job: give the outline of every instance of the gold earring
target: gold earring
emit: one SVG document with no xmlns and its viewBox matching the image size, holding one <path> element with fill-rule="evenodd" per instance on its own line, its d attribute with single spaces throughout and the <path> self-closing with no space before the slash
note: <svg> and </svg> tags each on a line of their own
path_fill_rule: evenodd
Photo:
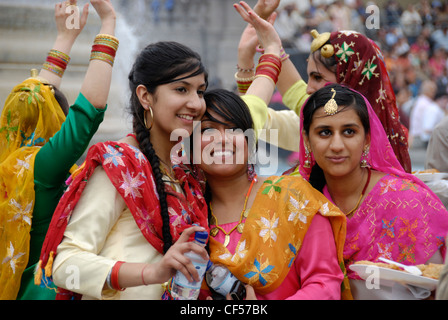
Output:
<svg viewBox="0 0 448 320">
<path fill-rule="evenodd" d="M 362 154 L 361 167 L 366 168 L 364 167 L 369 167 L 369 165 L 367 161 L 367 159 L 369 152 L 369 146 L 367 145 L 364 150 Z"/>
<path fill-rule="evenodd" d="M 144 124 L 145 126 L 149 131 L 152 127 L 154 122 L 153 111 L 151 107 L 149 106 L 147 111 L 146 109 L 144 112 Z M 148 127 L 146 119 L 146 112 L 149 110 L 151 117 L 151 122 L 149 127 Z"/>
<path fill-rule="evenodd" d="M 305 168 L 309 168 L 311 167 L 310 154 L 310 153 L 307 147 L 305 146 L 306 161 L 305 159 L 303 166 Z"/>
</svg>

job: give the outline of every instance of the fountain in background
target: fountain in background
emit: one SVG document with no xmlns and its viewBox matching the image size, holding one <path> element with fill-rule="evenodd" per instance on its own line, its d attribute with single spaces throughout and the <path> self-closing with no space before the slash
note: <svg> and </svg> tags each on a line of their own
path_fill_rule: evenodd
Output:
<svg viewBox="0 0 448 320">
<path fill-rule="evenodd" d="M 151 42 L 163 40 L 170 40 L 182 42 L 197 51 L 202 57 L 209 70 L 210 83 L 219 83 L 229 89 L 233 89 L 237 46 L 240 34 L 244 27 L 244 23 L 232 7 L 233 0 L 178 0 L 171 14 L 165 10 L 164 1 L 160 1 L 159 22 L 155 21 L 151 5 L 153 0 L 112 0 L 118 14 L 116 34 L 120 41 L 120 45 L 115 61 L 112 84 L 105 118 L 92 142 L 108 139 L 118 139 L 130 131 L 130 120 L 126 109 L 128 97 L 127 75 L 138 51 Z M 0 0 L 0 110 L 10 90 L 29 75 L 29 69 L 40 68 L 55 38 L 56 34 L 53 13 L 56 0 Z M 100 21 L 93 8 L 90 8 L 88 23 L 74 45 L 71 54 L 71 61 L 65 73 L 61 88 L 71 102 L 75 101 L 83 80 L 89 59 L 92 42 L 100 27 Z M 81 8 L 87 0 L 79 0 L 77 5 Z"/>
<path fill-rule="evenodd" d="M 215 85 L 230 89 L 235 89 L 234 77 L 238 42 L 245 23 L 235 11 L 232 5 L 235 0 L 176 0 L 174 10 L 169 13 L 164 6 L 165 0 L 160 0 L 161 5 L 157 21 L 152 5 L 154 0 L 112 0 L 118 14 L 116 32 L 120 45 L 116 56 L 110 93 L 106 115 L 91 143 L 95 143 L 99 141 L 120 139 L 131 131 L 131 122 L 127 109 L 129 93 L 127 77 L 136 55 L 143 47 L 152 42 L 164 40 L 177 41 L 189 46 L 200 54 L 208 70 L 210 87 Z M 7 97 L 13 87 L 28 77 L 32 68 L 40 68 L 56 36 L 54 17 L 54 5 L 59 0 L 0 0 L 0 111 Z M 92 42 L 100 27 L 100 21 L 93 8 L 90 8 L 89 18 L 86 26 L 71 50 L 71 61 L 65 73 L 61 88 L 70 102 L 74 102 L 79 92 L 88 64 Z M 80 9 L 87 0 L 78 0 Z M 248 0 L 249 5 L 254 5 L 257 0 Z"/>
</svg>

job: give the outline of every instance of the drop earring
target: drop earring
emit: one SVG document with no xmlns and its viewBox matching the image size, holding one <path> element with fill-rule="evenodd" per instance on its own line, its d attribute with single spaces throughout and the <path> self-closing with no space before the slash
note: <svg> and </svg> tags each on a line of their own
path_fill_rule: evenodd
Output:
<svg viewBox="0 0 448 320">
<path fill-rule="evenodd" d="M 254 168 L 254 165 L 252 164 L 248 164 L 247 172 L 248 180 L 250 181 L 254 180 L 255 176 L 256 176 L 256 172 Z"/>
<path fill-rule="evenodd" d="M 309 168 L 311 167 L 310 154 L 310 153 L 307 147 L 305 145 L 305 158 L 306 156 L 303 166 L 305 168 Z"/>
<path fill-rule="evenodd" d="M 369 153 L 369 145 L 367 145 L 364 150 L 362 154 L 361 161 L 360 165 L 361 165 L 362 168 L 369 167 L 368 161 L 367 160 Z"/>
</svg>

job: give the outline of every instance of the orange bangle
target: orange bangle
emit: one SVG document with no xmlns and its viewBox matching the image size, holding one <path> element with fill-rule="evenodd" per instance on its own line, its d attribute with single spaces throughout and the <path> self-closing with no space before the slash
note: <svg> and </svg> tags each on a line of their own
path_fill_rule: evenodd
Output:
<svg viewBox="0 0 448 320">
<path fill-rule="evenodd" d="M 117 262 L 116 262 L 112 269 L 111 276 L 111 285 L 114 289 L 119 291 L 123 291 L 124 289 L 119 286 L 118 278 L 118 274 L 121 267 L 124 262 L 123 261 L 119 261 Z"/>
</svg>

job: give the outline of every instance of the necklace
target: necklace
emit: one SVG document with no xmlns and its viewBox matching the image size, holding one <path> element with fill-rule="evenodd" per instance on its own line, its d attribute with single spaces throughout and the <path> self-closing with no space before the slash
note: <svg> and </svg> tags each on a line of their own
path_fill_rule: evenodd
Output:
<svg viewBox="0 0 448 320">
<path fill-rule="evenodd" d="M 358 201 L 355 207 L 347 213 L 346 212 L 346 216 L 348 216 L 352 214 L 355 210 L 357 210 L 360 204 L 361 200 L 364 195 L 367 188 L 369 184 L 371 176 L 371 170 L 368 166 L 367 171 L 368 169 L 368 177 L 365 185 L 362 191 Z"/>
<path fill-rule="evenodd" d="M 241 234 L 244 228 L 243 217 L 246 218 L 248 213 L 246 210 L 247 203 L 253 186 L 256 180 L 256 174 L 254 178 L 252 181 L 245 198 L 243 209 L 241 213 L 240 218 L 238 224 L 233 227 L 229 232 L 227 232 L 218 224 L 218 220 L 214 214 L 213 211 L 212 207 L 212 203 L 210 201 L 210 210 L 212 217 L 210 223 L 210 224 L 214 224 L 216 226 L 211 229 L 210 234 L 214 237 L 219 233 L 217 232 L 221 231 L 225 234 L 224 247 L 227 247 L 230 241 L 230 234 L 236 229 Z"/>
<path fill-rule="evenodd" d="M 177 184 L 179 183 L 179 180 L 175 179 L 175 174 L 172 168 L 173 167 L 168 166 L 165 162 L 160 159 L 160 164 L 159 168 L 160 168 L 163 174 L 167 176 L 169 180 L 162 180 L 165 182 Z"/>
</svg>

